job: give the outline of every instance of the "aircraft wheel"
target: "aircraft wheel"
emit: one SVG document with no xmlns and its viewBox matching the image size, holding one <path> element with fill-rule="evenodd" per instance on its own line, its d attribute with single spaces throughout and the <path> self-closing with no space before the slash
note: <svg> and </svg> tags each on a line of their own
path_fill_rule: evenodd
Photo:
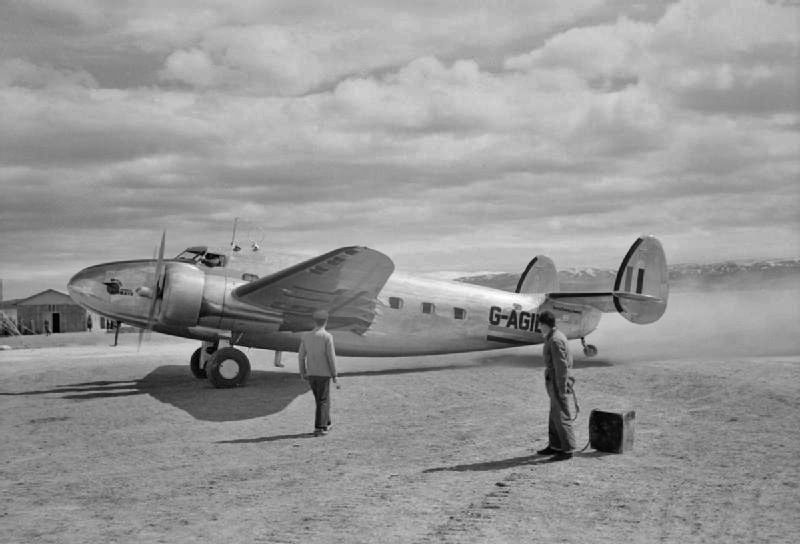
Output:
<svg viewBox="0 0 800 544">
<path fill-rule="evenodd" d="M 597 347 L 593 345 L 589 344 L 584 347 L 584 354 L 588 357 L 593 357 L 597 355 L 598 351 Z"/>
<path fill-rule="evenodd" d="M 195 377 L 199 379 L 203 379 L 207 378 L 207 374 L 205 368 L 201 368 L 200 363 L 201 365 L 200 357 L 202 348 L 197 348 L 192 355 L 190 359 L 190 369 L 192 373 Z"/>
<path fill-rule="evenodd" d="M 217 388 L 230 388 L 242 385 L 249 374 L 251 369 L 249 360 L 245 354 L 239 350 L 232 347 L 225 347 L 216 351 L 206 365 L 206 373 L 210 382 Z"/>
</svg>

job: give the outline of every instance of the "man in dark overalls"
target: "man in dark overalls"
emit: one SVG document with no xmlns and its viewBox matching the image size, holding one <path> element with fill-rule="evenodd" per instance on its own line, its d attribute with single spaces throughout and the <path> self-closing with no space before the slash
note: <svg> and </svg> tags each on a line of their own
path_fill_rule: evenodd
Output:
<svg viewBox="0 0 800 544">
<path fill-rule="evenodd" d="M 545 383 L 550 400 L 549 423 L 548 435 L 549 441 L 548 446 L 536 453 L 543 455 L 555 455 L 554 460 L 566 460 L 572 458 L 573 452 L 577 449 L 574 432 L 572 426 L 574 417 L 568 398 L 572 393 L 574 378 L 571 374 L 573 361 L 566 336 L 556 328 L 556 320 L 554 314 L 549 311 L 543 311 L 539 317 L 539 324 L 542 332 L 545 336 L 543 347 L 543 353 L 545 365 Z"/>
</svg>

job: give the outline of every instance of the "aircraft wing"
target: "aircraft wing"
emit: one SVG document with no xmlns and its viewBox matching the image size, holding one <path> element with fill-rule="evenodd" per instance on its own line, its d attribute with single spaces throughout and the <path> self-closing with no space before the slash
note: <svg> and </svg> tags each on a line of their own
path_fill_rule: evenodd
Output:
<svg viewBox="0 0 800 544">
<path fill-rule="evenodd" d="M 389 257 L 377 251 L 364 247 L 352 246 L 338 249 L 241 286 L 232 291 L 237 300 L 259 307 L 283 313 L 283 321 L 279 330 L 290 331 L 312 330 L 314 324 L 311 316 L 315 310 L 323 309 L 329 312 L 328 328 L 332 330 L 348 330 L 362 335 L 371 324 L 376 314 L 377 296 L 394 270 L 394 264 Z"/>
</svg>

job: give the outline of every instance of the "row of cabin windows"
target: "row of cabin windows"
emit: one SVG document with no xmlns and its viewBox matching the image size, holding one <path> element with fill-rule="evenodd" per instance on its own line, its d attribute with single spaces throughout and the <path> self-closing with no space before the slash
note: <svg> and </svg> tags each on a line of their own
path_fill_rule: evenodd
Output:
<svg viewBox="0 0 800 544">
<path fill-rule="evenodd" d="M 435 314 L 436 312 L 435 304 L 430 302 L 423 302 L 421 305 L 421 311 L 425 314 Z M 389 297 L 389 306 L 394 309 L 402 309 L 404 304 L 403 299 L 398 297 Z M 460 320 L 466 319 L 467 312 L 464 308 L 453 307 L 453 317 Z"/>
</svg>

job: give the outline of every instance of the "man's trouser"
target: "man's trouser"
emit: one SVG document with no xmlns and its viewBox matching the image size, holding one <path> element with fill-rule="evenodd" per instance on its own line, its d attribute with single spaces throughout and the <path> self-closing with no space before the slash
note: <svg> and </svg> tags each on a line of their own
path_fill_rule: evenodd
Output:
<svg viewBox="0 0 800 544">
<path fill-rule="evenodd" d="M 331 424 L 330 417 L 330 382 L 331 378 L 326 376 L 309 376 L 309 383 L 316 402 L 315 421 L 315 429 L 321 429 L 325 428 Z"/>
<path fill-rule="evenodd" d="M 566 392 L 559 397 L 554 387 L 552 380 L 546 379 L 546 386 L 550 401 L 549 424 L 548 428 L 549 440 L 549 446 L 553 449 L 566 452 L 572 452 L 576 450 L 577 446 L 573 429 L 573 409 L 570 405 Z"/>
</svg>

